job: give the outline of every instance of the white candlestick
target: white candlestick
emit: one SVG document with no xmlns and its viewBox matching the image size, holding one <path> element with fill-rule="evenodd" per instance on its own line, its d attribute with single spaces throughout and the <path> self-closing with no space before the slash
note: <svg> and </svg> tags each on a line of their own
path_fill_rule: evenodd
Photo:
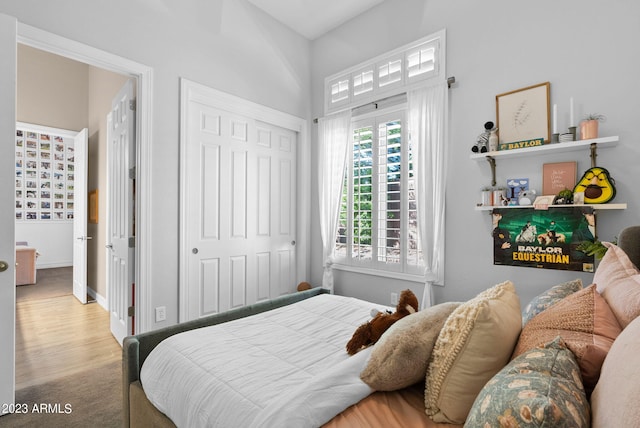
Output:
<svg viewBox="0 0 640 428">
<path fill-rule="evenodd" d="M 574 106 L 573 97 L 570 97 L 570 127 L 571 127 L 575 126 L 574 117 Z"/>
<path fill-rule="evenodd" d="M 557 128 L 557 104 L 554 104 L 553 107 L 553 118 L 552 116 L 553 124 L 552 122 L 553 130 L 553 134 L 554 134 L 558 133 Z"/>
</svg>

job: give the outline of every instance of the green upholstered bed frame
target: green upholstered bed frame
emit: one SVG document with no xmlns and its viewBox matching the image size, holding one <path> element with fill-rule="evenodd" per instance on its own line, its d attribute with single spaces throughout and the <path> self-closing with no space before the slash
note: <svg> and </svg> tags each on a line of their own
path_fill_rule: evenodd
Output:
<svg viewBox="0 0 640 428">
<path fill-rule="evenodd" d="M 124 421 L 125 427 L 149 426 L 158 427 L 175 427 L 171 420 L 159 411 L 147 400 L 139 380 L 140 367 L 153 348 L 165 338 L 181 332 L 201 327 L 218 324 L 280 307 L 323 293 L 328 293 L 325 289 L 315 288 L 306 291 L 284 296 L 268 301 L 218 314 L 154 331 L 125 338 L 123 345 L 123 375 Z M 631 226 L 622 230 L 618 236 L 618 245 L 629 257 L 636 266 L 640 268 L 640 226 Z"/>
<path fill-rule="evenodd" d="M 132 336 L 126 337 L 123 342 L 123 415 L 125 427 L 135 426 L 174 427 L 172 421 L 159 411 L 147 400 L 139 380 L 141 366 L 152 350 L 163 340 L 178 333 L 202 327 L 214 325 L 245 317 L 294 303 L 324 293 L 328 293 L 328 290 L 320 288 L 312 288 L 312 289 L 283 296 L 225 312 L 182 323 L 153 331 Z"/>
</svg>

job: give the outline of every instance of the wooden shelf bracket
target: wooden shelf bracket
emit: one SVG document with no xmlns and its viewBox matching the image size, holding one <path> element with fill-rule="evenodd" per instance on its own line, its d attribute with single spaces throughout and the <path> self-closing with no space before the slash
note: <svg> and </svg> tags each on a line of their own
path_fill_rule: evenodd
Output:
<svg viewBox="0 0 640 428">
<path fill-rule="evenodd" d="M 491 168 L 491 172 L 492 178 L 491 185 L 494 186 L 496 185 L 496 162 L 494 157 L 490 156 L 486 156 L 486 159 L 489 163 Z"/>
</svg>

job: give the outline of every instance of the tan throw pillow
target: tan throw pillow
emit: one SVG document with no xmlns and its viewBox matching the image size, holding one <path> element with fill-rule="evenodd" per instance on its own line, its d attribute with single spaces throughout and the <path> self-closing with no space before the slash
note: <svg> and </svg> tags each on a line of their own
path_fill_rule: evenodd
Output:
<svg viewBox="0 0 640 428">
<path fill-rule="evenodd" d="M 613 313 L 604 299 L 596 290 L 595 284 L 570 295 L 539 314 L 524 326 L 512 358 L 538 346 L 551 341 L 557 336 L 561 336 L 567 346 L 575 355 L 580 367 L 585 390 L 590 394 L 598 380 L 602 363 L 613 342 L 618 335 L 621 329 Z"/>
<path fill-rule="evenodd" d="M 506 281 L 483 292 L 454 310 L 445 323 L 438 337 L 426 375 L 425 405 L 427 414 L 436 422 L 463 424 L 471 408 L 476 397 L 488 380 L 503 368 L 508 362 L 521 329 L 520 301 L 512 282 Z"/>
<path fill-rule="evenodd" d="M 614 244 L 605 242 L 604 244 L 608 249 L 597 268 L 592 281 L 596 284 L 597 290 L 604 298 L 610 306 L 618 321 L 623 329 L 632 321 L 640 315 L 640 272 L 630 260 L 624 251 Z"/>
<path fill-rule="evenodd" d="M 615 340 L 602 366 L 600 379 L 591 396 L 592 422 L 592 428 L 625 427 L 631 427 L 636 426 L 640 420 L 640 408 L 637 404 L 640 396 L 640 362 L 639 358 L 640 352 L 640 318 L 637 318 L 629 324 Z"/>
<path fill-rule="evenodd" d="M 372 388 L 381 391 L 392 391 L 412 385 L 424 379 L 432 350 L 439 333 L 447 318 L 461 303 L 451 302 L 433 306 L 403 318 L 393 324 L 373 347 L 368 363 L 359 377 Z"/>
</svg>

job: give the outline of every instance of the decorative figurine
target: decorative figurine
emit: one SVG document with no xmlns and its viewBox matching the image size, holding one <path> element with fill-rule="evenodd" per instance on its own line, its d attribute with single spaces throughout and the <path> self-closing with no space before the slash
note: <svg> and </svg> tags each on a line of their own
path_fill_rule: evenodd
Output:
<svg viewBox="0 0 640 428">
<path fill-rule="evenodd" d="M 488 149 L 489 138 L 493 129 L 494 131 L 494 122 L 489 121 L 484 124 L 485 131 L 477 137 L 476 144 L 471 148 L 472 152 L 476 153 L 480 152 L 481 153 L 487 153 Z"/>
</svg>

